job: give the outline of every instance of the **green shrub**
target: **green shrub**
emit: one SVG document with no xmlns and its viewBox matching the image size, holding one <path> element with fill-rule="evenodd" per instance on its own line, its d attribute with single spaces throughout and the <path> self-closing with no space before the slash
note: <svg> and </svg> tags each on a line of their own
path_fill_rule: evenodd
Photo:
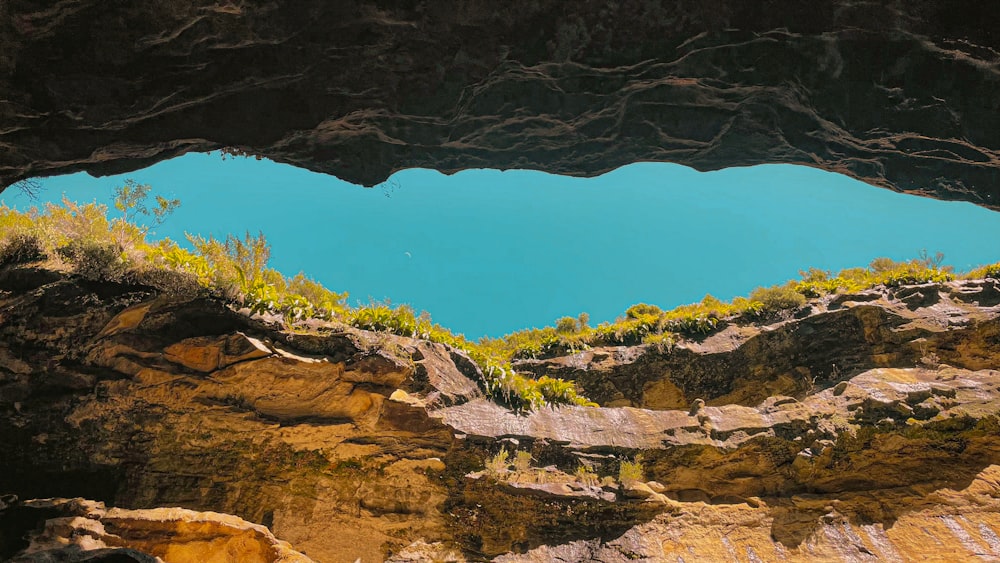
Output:
<svg viewBox="0 0 1000 563">
<path fill-rule="evenodd" d="M 870 275 L 868 281 L 870 286 L 882 284 L 891 287 L 928 283 L 939 283 L 949 281 L 954 278 L 951 267 L 941 267 L 944 256 L 940 251 L 932 257 L 928 255 L 927 250 L 922 250 L 919 257 L 906 262 L 899 262 L 883 257 L 874 259 L 869 265 Z"/>
<path fill-rule="evenodd" d="M 128 269 L 128 264 L 124 255 L 116 245 L 83 239 L 70 241 L 67 245 L 57 248 L 58 255 L 71 264 L 76 273 L 88 279 L 108 281 L 120 281 Z"/>
<path fill-rule="evenodd" d="M 0 244 L 0 265 L 19 264 L 41 260 L 46 257 L 41 241 L 37 234 L 26 232 L 18 232 L 2 240 Z"/>
<path fill-rule="evenodd" d="M 108 245 L 116 243 L 111 232 L 111 225 L 107 217 L 107 207 L 96 203 L 78 204 L 63 197 L 62 206 L 47 202 L 44 212 L 37 217 L 39 231 L 44 245 L 48 248 L 56 250 L 69 244 L 73 241 L 89 241 Z"/>
<path fill-rule="evenodd" d="M 211 285 L 213 278 L 212 269 L 208 261 L 203 257 L 178 246 L 169 239 L 164 239 L 154 246 L 147 247 L 147 259 L 152 265 L 191 275 L 200 285 L 207 287 Z"/>
<path fill-rule="evenodd" d="M 759 287 L 752 291 L 749 297 L 750 302 L 759 302 L 764 312 L 774 313 L 786 310 L 795 309 L 804 305 L 806 301 L 805 296 L 795 290 L 794 286 L 786 285 L 781 286 L 766 287 Z"/>
<path fill-rule="evenodd" d="M 651 347 L 662 353 L 668 352 L 676 346 L 676 336 L 670 332 L 658 334 L 648 335 L 643 339 L 642 343 Z"/>
<path fill-rule="evenodd" d="M 242 305 L 248 308 L 252 313 L 263 314 L 274 312 L 279 312 L 280 306 L 281 294 L 275 286 L 260 279 L 250 282 L 249 286 L 244 286 L 242 290 L 241 301 Z"/>
<path fill-rule="evenodd" d="M 950 281 L 954 278 L 950 272 L 932 267 L 928 267 L 917 260 L 906 263 L 900 264 L 890 269 L 879 271 L 875 277 L 876 281 L 889 287 L 929 283 L 938 283 Z"/>
<path fill-rule="evenodd" d="M 649 335 L 655 333 L 654 327 L 646 323 L 633 319 L 612 323 L 601 323 L 595 330 L 592 343 L 596 345 L 627 346 L 635 345 L 640 343 Z"/>
<path fill-rule="evenodd" d="M 559 351 L 563 346 L 564 338 L 567 334 L 560 334 L 558 328 L 547 327 L 543 329 L 530 329 L 506 335 L 498 342 L 492 342 L 488 344 L 509 354 L 510 358 L 528 359 L 541 357 Z M 569 319 L 575 323 L 573 319 L 566 317 L 564 318 Z M 572 330 L 568 333 L 572 334 Z"/>
<path fill-rule="evenodd" d="M 349 324 L 361 329 L 379 332 L 387 332 L 403 336 L 415 336 L 417 328 L 417 318 L 412 308 L 406 305 L 394 308 L 387 304 L 374 303 L 361 307 L 351 312 L 349 316 Z"/>
<path fill-rule="evenodd" d="M 499 452 L 488 460 L 485 465 L 485 470 L 488 475 L 494 478 L 498 478 L 505 474 L 509 471 L 509 453 L 504 445 Z"/>
<path fill-rule="evenodd" d="M 1000 262 L 999 262 L 974 269 L 964 276 L 967 279 L 988 279 L 986 278 L 1000 280 Z"/>
<path fill-rule="evenodd" d="M 879 257 L 872 260 L 869 264 L 868 269 L 874 273 L 878 274 L 890 271 L 904 264 L 905 263 L 897 262 L 887 257 Z"/>
<path fill-rule="evenodd" d="M 733 316 L 740 316 L 753 318 L 762 315 L 764 311 L 763 304 L 758 301 L 753 301 L 743 297 L 737 297 L 732 302 L 730 311 Z"/>
<path fill-rule="evenodd" d="M 528 471 L 531 467 L 532 457 L 531 453 L 527 451 L 517 451 L 513 464 L 514 464 L 515 470 L 522 472 Z"/>
<path fill-rule="evenodd" d="M 794 289 L 805 297 L 814 298 L 836 292 L 841 284 L 839 278 L 832 278 L 829 271 L 822 270 L 815 268 L 811 268 L 807 271 L 800 271 L 801 280 L 795 283 Z"/>
<path fill-rule="evenodd" d="M 303 296 L 291 293 L 287 293 L 281 299 L 277 308 L 283 315 L 287 325 L 291 325 L 296 321 L 315 317 L 315 309 L 311 302 Z"/>
<path fill-rule="evenodd" d="M 123 185 L 114 188 L 114 206 L 123 216 L 111 222 L 111 228 L 120 247 L 124 250 L 130 241 L 143 241 L 151 226 L 159 226 L 181 203 L 177 199 L 169 200 L 159 195 L 154 196 L 155 204 L 151 209 L 146 203 L 152 188 L 146 184 L 140 184 L 131 179 L 126 179 Z M 151 225 L 147 226 L 140 226 L 138 222 L 141 215 L 150 219 Z"/>
<path fill-rule="evenodd" d="M 589 487 L 597 486 L 599 482 L 599 476 L 586 466 L 581 463 L 577 468 L 574 474 L 575 479 L 585 486 L 591 486 Z"/>
<path fill-rule="evenodd" d="M 260 285 L 266 283 L 265 272 L 270 255 L 270 246 L 261 232 L 254 238 L 248 231 L 242 239 L 229 234 L 223 242 L 211 236 L 207 239 L 196 235 L 188 235 L 187 238 L 200 256 L 207 261 L 212 277 L 211 284 L 222 290 L 232 297 L 238 298 L 260 292 Z"/>
<path fill-rule="evenodd" d="M 666 320 L 664 326 L 669 331 L 689 336 L 704 335 L 714 331 L 719 325 L 719 317 L 710 313 L 686 313 Z"/>
<path fill-rule="evenodd" d="M 644 481 L 644 472 L 640 456 L 637 456 L 634 461 L 622 460 L 619 465 L 619 481 L 622 485 L 626 485 L 638 482 Z"/>
<path fill-rule="evenodd" d="M 644 319 L 650 317 L 657 317 L 662 314 L 663 311 L 657 306 L 643 303 L 639 303 L 631 306 L 626 311 L 626 318 L 631 319 Z"/>
<path fill-rule="evenodd" d="M 337 293 L 329 290 L 317 282 L 306 277 L 302 272 L 288 281 L 288 290 L 308 301 L 313 307 L 314 314 L 319 318 L 328 319 L 344 314 L 347 310 L 346 301 L 348 297 L 348 293 Z"/>
<path fill-rule="evenodd" d="M 576 318 L 566 316 L 561 318 L 556 321 L 555 330 L 558 333 L 567 333 L 571 334 L 577 332 L 578 328 Z"/>
</svg>

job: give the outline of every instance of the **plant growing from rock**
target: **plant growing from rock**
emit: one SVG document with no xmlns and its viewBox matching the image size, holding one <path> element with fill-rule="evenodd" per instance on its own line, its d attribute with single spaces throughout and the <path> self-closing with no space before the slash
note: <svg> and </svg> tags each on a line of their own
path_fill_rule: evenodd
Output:
<svg viewBox="0 0 1000 563">
<path fill-rule="evenodd" d="M 108 280 L 153 280 L 158 288 L 206 288 L 230 299 L 256 313 L 275 313 L 290 327 L 305 319 L 343 320 L 360 328 L 440 342 L 463 352 L 481 369 L 480 386 L 489 398 L 520 412 L 558 405 L 597 406 L 578 393 L 572 381 L 548 377 L 527 377 L 512 366 L 512 360 L 585 350 L 589 347 L 644 344 L 666 352 L 684 338 L 699 338 L 718 330 L 728 322 L 757 321 L 767 314 L 801 306 L 806 298 L 846 291 L 859 291 L 879 285 L 894 286 L 915 283 L 939 283 L 953 278 L 950 268 L 942 266 L 943 255 L 923 253 L 909 263 L 877 258 L 866 268 L 848 268 L 835 275 L 814 268 L 801 273 L 802 280 L 768 288 L 758 288 L 748 298 L 738 297 L 727 303 L 708 295 L 700 302 L 666 311 L 655 305 L 641 303 L 628 308 L 621 319 L 590 328 L 587 314 L 559 319 L 554 327 L 518 331 L 499 338 L 484 338 L 475 343 L 432 322 L 427 314 L 416 315 L 410 307 L 374 303 L 351 311 L 346 304 L 347 293 L 335 293 L 301 274 L 290 279 L 267 267 L 271 249 L 263 235 L 228 236 L 223 240 L 188 236 L 195 250 L 188 250 L 167 239 L 152 243 L 145 241 L 150 227 L 135 224 L 141 217 L 158 226 L 179 202 L 156 196 L 154 205 L 147 202 L 151 189 L 130 180 L 116 190 L 116 207 L 123 217 L 109 220 L 107 207 L 96 203 L 80 204 L 64 199 L 61 205 L 47 204 L 44 209 L 21 212 L 0 205 L 0 265 L 47 258 L 67 264 L 83 276 Z M 1000 278 L 1000 262 L 974 270 L 967 277 Z"/>
<path fill-rule="evenodd" d="M 387 303 L 372 303 L 367 306 L 363 306 L 351 312 L 349 316 L 349 323 L 353 326 L 366 330 L 396 334 L 402 336 L 415 336 L 418 326 L 418 319 L 412 308 L 407 305 L 403 305 L 393 308 Z"/>
<path fill-rule="evenodd" d="M 618 481 L 624 486 L 634 483 L 643 481 L 644 475 L 643 467 L 641 461 L 641 456 L 637 456 L 634 460 L 630 461 L 626 460 L 621 460 L 619 467 Z"/>
<path fill-rule="evenodd" d="M 41 260 L 45 258 L 45 254 L 38 236 L 30 232 L 19 232 L 0 240 L 0 266 L 10 264 L 19 264 Z"/>
<path fill-rule="evenodd" d="M 509 453 L 504 445 L 498 453 L 493 456 L 486 462 L 485 467 L 486 474 L 492 478 L 497 479 L 509 472 Z"/>
<path fill-rule="evenodd" d="M 642 343 L 661 353 L 665 353 L 671 351 L 677 343 L 676 336 L 670 332 L 658 334 L 648 335 L 643 339 Z"/>
<path fill-rule="evenodd" d="M 1000 262 L 976 268 L 964 276 L 967 279 L 988 279 L 1000 280 Z"/>
<path fill-rule="evenodd" d="M 574 478 L 579 482 L 585 486 L 592 487 L 599 485 L 599 476 L 584 464 L 580 464 L 574 473 Z"/>
<path fill-rule="evenodd" d="M 764 312 L 775 313 L 800 307 L 805 304 L 806 300 L 805 296 L 798 292 L 793 285 L 785 285 L 763 288 L 763 287 L 753 290 L 749 297 L 750 301 L 761 303 Z"/>
<path fill-rule="evenodd" d="M 526 472 L 531 468 L 532 457 L 530 452 L 526 451 L 517 451 L 515 456 L 514 463 L 515 470 L 521 472 Z"/>
</svg>

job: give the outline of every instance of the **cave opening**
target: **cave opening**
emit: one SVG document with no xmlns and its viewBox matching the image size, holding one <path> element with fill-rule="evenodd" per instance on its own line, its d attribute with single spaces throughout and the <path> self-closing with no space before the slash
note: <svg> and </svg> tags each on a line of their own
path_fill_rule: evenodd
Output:
<svg viewBox="0 0 1000 563">
<path fill-rule="evenodd" d="M 352 307 L 384 301 L 429 312 L 435 322 L 470 338 L 495 337 L 586 313 L 591 325 L 618 320 L 632 304 L 649 303 L 666 309 L 700 301 L 707 295 L 728 301 L 757 287 L 785 283 L 811 268 L 830 271 L 866 266 L 878 256 L 902 261 L 941 252 L 945 263 L 962 272 L 997 260 L 993 241 L 1000 237 L 1000 214 L 969 203 L 939 201 L 877 188 L 835 173 L 797 165 L 762 165 L 701 172 L 676 164 L 635 163 L 591 179 L 524 170 L 471 169 L 448 176 L 429 169 L 403 169 L 375 188 L 365 189 L 331 176 L 265 160 L 216 153 L 192 153 L 123 175 L 95 178 L 83 173 L 39 179 L 36 193 L 7 190 L 3 202 L 20 209 L 66 199 L 107 204 L 114 216 L 113 188 L 133 180 L 182 203 L 167 220 L 151 229 L 150 239 L 169 238 L 191 249 L 186 233 L 223 239 L 229 234 L 263 233 L 271 246 L 270 265 L 287 277 L 302 272 L 336 292 L 349 292 Z"/>
</svg>

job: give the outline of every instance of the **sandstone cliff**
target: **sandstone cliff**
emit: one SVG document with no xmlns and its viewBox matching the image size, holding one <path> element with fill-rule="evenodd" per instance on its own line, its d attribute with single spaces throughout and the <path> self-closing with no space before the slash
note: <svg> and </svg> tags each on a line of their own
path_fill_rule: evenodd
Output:
<svg viewBox="0 0 1000 563">
<path fill-rule="evenodd" d="M 731 326 L 668 352 L 642 346 L 601 349 L 525 363 L 522 368 L 571 375 L 604 406 L 548 408 L 518 415 L 486 400 L 479 390 L 477 369 L 462 353 L 437 344 L 330 324 L 288 332 L 260 317 L 248 318 L 206 295 L 169 296 L 143 285 L 93 282 L 28 265 L 0 270 L 0 493 L 14 494 L 0 506 L 0 557 L 39 562 L 61 557 L 180 561 L 229 560 L 289 561 L 564 560 L 626 561 L 729 560 L 942 560 L 1000 557 L 1000 374 L 997 370 L 1000 304 L 997 280 L 971 280 L 871 291 L 811 301 L 797 316 L 767 325 Z M 638 459 L 638 474 L 625 478 L 623 465 Z M 91 501 L 26 501 L 52 497 L 83 497 Z"/>
</svg>

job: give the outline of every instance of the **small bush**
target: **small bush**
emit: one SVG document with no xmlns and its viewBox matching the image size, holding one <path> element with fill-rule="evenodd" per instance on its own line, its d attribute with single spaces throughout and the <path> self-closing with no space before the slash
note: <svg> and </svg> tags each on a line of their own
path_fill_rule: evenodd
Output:
<svg viewBox="0 0 1000 563">
<path fill-rule="evenodd" d="M 664 312 L 657 306 L 643 303 L 639 303 L 630 307 L 626 311 L 626 318 L 631 319 L 642 319 L 651 316 L 656 317 Z"/>
<path fill-rule="evenodd" d="M 347 311 L 346 301 L 348 297 L 348 293 L 337 293 L 329 290 L 317 282 L 306 277 L 302 272 L 288 281 L 288 290 L 308 301 L 314 308 L 315 315 L 320 318 L 328 319 L 341 315 Z"/>
<path fill-rule="evenodd" d="M 786 310 L 795 309 L 805 304 L 806 298 L 793 287 L 788 285 L 763 288 L 763 287 L 756 288 L 749 296 L 750 301 L 760 303 L 764 312 L 769 312 L 774 313 Z"/>
<path fill-rule="evenodd" d="M 40 238 L 35 233 L 20 232 L 7 237 L 0 246 L 0 265 L 19 264 L 41 260 L 46 257 Z"/>
<path fill-rule="evenodd" d="M 555 353 L 563 349 L 564 338 L 572 334 L 575 329 L 559 333 L 559 328 L 546 327 L 545 329 L 532 329 L 505 336 L 499 346 L 510 351 L 511 358 L 530 359 L 538 358 Z M 574 320 L 566 316 L 566 319 Z"/>
<path fill-rule="evenodd" d="M 925 250 L 921 250 L 919 257 L 906 262 L 899 262 L 883 257 L 874 259 L 869 265 L 869 285 L 877 285 L 881 284 L 890 287 L 928 283 L 939 283 L 953 280 L 952 268 L 941 266 L 944 256 L 940 251 L 932 257 Z"/>
<path fill-rule="evenodd" d="M 531 466 L 532 458 L 531 453 L 527 451 L 518 451 L 515 456 L 514 463 L 515 470 L 521 472 L 525 472 L 529 470 Z"/>
<path fill-rule="evenodd" d="M 574 474 L 575 479 L 585 486 L 593 487 L 599 485 L 599 476 L 593 472 L 586 465 L 580 464 L 577 468 Z"/>
<path fill-rule="evenodd" d="M 690 336 L 704 335 L 712 332 L 718 327 L 719 319 L 717 316 L 707 313 L 688 313 L 666 320 L 665 326 L 669 331 Z"/>
<path fill-rule="evenodd" d="M 71 265 L 76 273 L 88 279 L 108 281 L 120 281 L 128 269 L 128 265 L 124 256 L 116 245 L 87 240 L 74 240 L 57 250 L 58 254 Z"/>
<path fill-rule="evenodd" d="M 498 478 L 503 475 L 509 472 L 509 453 L 505 446 L 500 449 L 500 451 L 486 462 L 485 466 L 485 470 L 488 475 L 494 478 Z"/>
<path fill-rule="evenodd" d="M 115 243 L 111 230 L 111 224 L 108 219 L 106 206 L 94 203 L 80 204 L 64 198 L 61 205 L 50 203 L 46 204 L 44 213 L 38 217 L 38 227 L 43 239 L 43 243 L 46 247 L 57 249 L 72 243 L 82 241 L 100 242 L 109 245 Z"/>
<path fill-rule="evenodd" d="M 928 267 L 919 261 L 911 261 L 911 262 L 899 265 L 891 269 L 880 271 L 876 277 L 877 282 L 890 287 L 929 283 L 940 283 L 949 281 L 954 278 L 950 272 L 932 267 Z"/>
<path fill-rule="evenodd" d="M 210 236 L 207 240 L 200 236 L 188 235 L 188 239 L 202 258 L 208 263 L 212 285 L 222 290 L 231 297 L 238 298 L 260 292 L 260 285 L 268 283 L 265 278 L 270 252 L 270 246 L 262 233 L 252 237 L 248 231 L 242 239 L 229 234 L 223 242 Z"/>
<path fill-rule="evenodd" d="M 874 259 L 870 262 L 868 267 L 870 271 L 878 274 L 890 271 L 904 264 L 903 263 L 897 262 L 887 257 L 879 257 Z"/>
<path fill-rule="evenodd" d="M 213 274 L 208 261 L 203 257 L 178 246 L 169 239 L 164 239 L 154 246 L 148 246 L 147 251 L 147 259 L 152 265 L 191 275 L 201 286 L 208 287 L 212 284 Z"/>
<path fill-rule="evenodd" d="M 641 319 L 630 318 L 614 323 L 602 323 L 594 330 L 593 343 L 597 345 L 617 345 L 630 346 L 640 344 L 648 335 L 661 333 L 660 318 L 649 315 Z"/>
<path fill-rule="evenodd" d="M 621 460 L 619 467 L 619 482 L 623 485 L 627 485 L 633 483 L 644 481 L 644 472 L 640 457 L 636 457 L 634 461 Z"/>
<path fill-rule="evenodd" d="M 568 316 L 560 318 L 556 321 L 555 330 L 557 333 L 570 334 L 577 332 L 578 328 L 577 319 Z"/>
<path fill-rule="evenodd" d="M 737 297 L 732 301 L 731 308 L 731 314 L 751 318 L 759 317 L 764 311 L 762 303 L 742 297 Z"/>
<path fill-rule="evenodd" d="M 403 336 L 414 336 L 417 330 L 418 320 L 412 308 L 406 305 L 394 308 L 387 304 L 373 303 L 369 305 L 361 307 L 350 314 L 349 323 L 358 328 L 378 332 L 387 332 Z"/>
<path fill-rule="evenodd" d="M 643 339 L 642 343 L 662 353 L 671 351 L 676 345 L 676 338 L 674 334 L 668 333 L 664 333 L 660 334 L 648 335 Z"/>
<path fill-rule="evenodd" d="M 1000 262 L 977 268 L 971 271 L 964 277 L 968 279 L 991 279 L 1000 280 Z"/>
<path fill-rule="evenodd" d="M 562 379 L 543 376 L 534 381 L 534 384 L 545 399 L 548 404 L 574 404 L 577 396 L 575 385 L 572 381 L 566 381 Z"/>
</svg>

